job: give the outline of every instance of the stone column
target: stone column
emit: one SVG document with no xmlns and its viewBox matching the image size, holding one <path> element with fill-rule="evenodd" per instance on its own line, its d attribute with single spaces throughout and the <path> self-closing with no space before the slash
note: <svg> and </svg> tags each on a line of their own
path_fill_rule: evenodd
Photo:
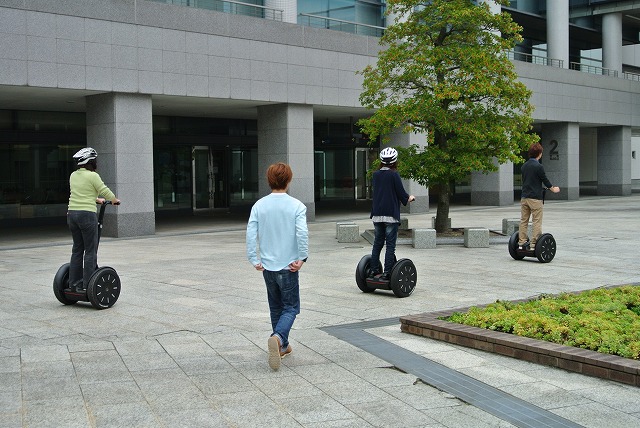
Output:
<svg viewBox="0 0 640 428">
<path fill-rule="evenodd" d="M 266 171 L 269 165 L 278 162 L 285 162 L 291 166 L 293 173 L 293 179 L 288 193 L 307 205 L 307 217 L 309 221 L 315 220 L 314 175 L 313 115 L 313 107 L 308 105 L 288 104 L 278 104 L 258 107 L 258 167 L 259 189 L 260 196 L 267 195 L 271 191 L 266 180 Z"/>
<path fill-rule="evenodd" d="M 471 173 L 471 205 L 480 205 L 499 206 L 512 205 L 514 202 L 514 187 L 513 183 L 514 179 L 513 163 L 498 164 L 497 159 L 494 159 L 494 165 L 498 166 L 498 171 L 489 173 L 475 172 Z"/>
<path fill-rule="evenodd" d="M 547 191 L 546 196 L 549 199 L 575 200 L 579 199 L 579 125 L 576 123 L 552 123 L 542 125 L 540 133 L 540 137 L 543 148 L 543 156 L 541 160 L 547 176 L 553 185 L 561 188 L 560 193 L 556 194 Z"/>
<path fill-rule="evenodd" d="M 429 197 L 428 188 L 420 184 L 413 180 L 403 180 L 403 186 L 408 193 L 415 196 L 416 200 L 405 207 L 401 205 L 401 213 L 408 213 L 412 214 L 419 213 L 427 213 L 429 210 Z M 381 150 L 385 147 L 408 147 L 411 145 L 417 145 L 423 148 L 426 144 L 426 134 L 405 133 L 395 132 L 389 136 L 391 141 L 385 146 L 381 146 Z M 400 155 L 398 162 L 400 163 L 403 161 Z"/>
<path fill-rule="evenodd" d="M 622 72 L 622 13 L 611 13 L 603 15 L 602 20 L 602 51 L 603 67 L 608 69 L 617 71 L 620 75 Z"/>
<path fill-rule="evenodd" d="M 98 172 L 105 183 L 123 203 L 117 207 L 107 207 L 102 236 L 123 237 L 150 235 L 155 233 L 153 166 L 152 103 L 150 95 L 110 93 L 96 95 L 88 96 L 86 100 L 87 144 L 98 151 Z"/>
<path fill-rule="evenodd" d="M 569 68 L 569 4 L 568 0 L 555 0 L 546 2 L 547 6 L 547 59 L 557 59 L 563 61 L 563 68 Z"/>
<path fill-rule="evenodd" d="M 597 140 L 597 195 L 631 196 L 631 127 L 613 126 L 615 127 L 598 127 Z"/>
<path fill-rule="evenodd" d="M 297 23 L 297 0 L 264 0 L 264 6 L 268 8 L 277 9 L 283 10 L 282 21 L 290 23 Z"/>
</svg>

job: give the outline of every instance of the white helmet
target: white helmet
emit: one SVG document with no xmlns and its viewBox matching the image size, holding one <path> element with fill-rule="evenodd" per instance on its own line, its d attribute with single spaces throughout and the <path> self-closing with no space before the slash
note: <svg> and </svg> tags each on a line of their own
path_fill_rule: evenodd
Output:
<svg viewBox="0 0 640 428">
<path fill-rule="evenodd" d="M 396 162 L 398 157 L 398 153 L 396 149 L 389 147 L 387 147 L 380 152 L 380 159 L 382 163 L 388 165 L 392 164 Z"/>
<path fill-rule="evenodd" d="M 97 158 L 97 151 L 90 147 L 80 149 L 77 153 L 73 155 L 73 159 L 76 160 L 77 165 L 83 165 L 87 164 L 91 160 Z"/>
</svg>

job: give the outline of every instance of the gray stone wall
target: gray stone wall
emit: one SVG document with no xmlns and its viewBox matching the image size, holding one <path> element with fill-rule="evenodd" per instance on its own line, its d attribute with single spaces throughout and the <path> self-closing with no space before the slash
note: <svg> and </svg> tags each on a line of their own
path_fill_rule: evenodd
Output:
<svg viewBox="0 0 640 428">
<path fill-rule="evenodd" d="M 0 84 L 99 91 L 205 97 L 263 102 L 280 102 L 343 106 L 360 108 L 359 97 L 362 80 L 356 73 L 372 61 L 378 48 L 378 39 L 335 31 L 324 31 L 288 23 L 139 0 L 25 1 L 0 1 Z"/>
</svg>

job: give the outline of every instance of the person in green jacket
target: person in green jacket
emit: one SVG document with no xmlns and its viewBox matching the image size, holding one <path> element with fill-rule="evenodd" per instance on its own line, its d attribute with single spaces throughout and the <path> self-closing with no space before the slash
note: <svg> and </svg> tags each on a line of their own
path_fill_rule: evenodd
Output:
<svg viewBox="0 0 640 428">
<path fill-rule="evenodd" d="M 96 211 L 96 204 L 103 204 L 107 198 L 116 206 L 121 202 L 110 189 L 106 186 L 97 172 L 97 153 L 93 148 L 87 147 L 78 151 L 73 157 L 79 168 L 70 175 L 70 194 L 67 217 L 67 222 L 73 238 L 73 244 L 69 272 L 69 283 L 71 288 L 78 292 L 84 292 L 92 275 L 97 267 L 98 221 Z"/>
</svg>

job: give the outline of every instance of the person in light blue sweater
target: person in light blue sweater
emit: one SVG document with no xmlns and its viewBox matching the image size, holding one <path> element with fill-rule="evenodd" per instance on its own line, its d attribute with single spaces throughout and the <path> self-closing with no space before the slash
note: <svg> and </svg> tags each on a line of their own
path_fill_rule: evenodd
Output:
<svg viewBox="0 0 640 428">
<path fill-rule="evenodd" d="M 267 171 L 267 177 L 272 193 L 258 200 L 252 207 L 246 233 L 246 250 L 248 259 L 255 269 L 262 272 L 266 286 L 272 327 L 272 333 L 267 342 L 269 352 L 268 363 L 273 370 L 279 370 L 282 358 L 291 353 L 292 349 L 289 343 L 289 334 L 296 317 L 300 312 L 299 283 L 299 271 L 308 258 L 308 231 L 306 217 L 306 205 L 286 193 L 293 176 L 290 166 L 284 163 L 277 163 L 270 166 Z"/>
</svg>

